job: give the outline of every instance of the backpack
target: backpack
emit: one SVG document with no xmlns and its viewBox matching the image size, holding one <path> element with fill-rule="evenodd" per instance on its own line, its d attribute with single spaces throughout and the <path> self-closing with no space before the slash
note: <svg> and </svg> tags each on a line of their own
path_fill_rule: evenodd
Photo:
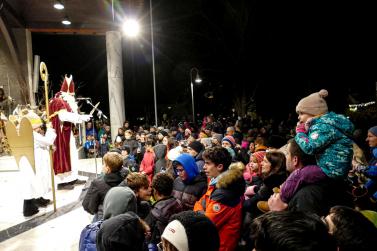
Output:
<svg viewBox="0 0 377 251">
<path fill-rule="evenodd" d="M 96 237 L 99 230 L 103 221 L 104 220 L 100 220 L 95 222 L 88 225 L 81 231 L 79 243 L 79 251 L 96 251 Z"/>
</svg>

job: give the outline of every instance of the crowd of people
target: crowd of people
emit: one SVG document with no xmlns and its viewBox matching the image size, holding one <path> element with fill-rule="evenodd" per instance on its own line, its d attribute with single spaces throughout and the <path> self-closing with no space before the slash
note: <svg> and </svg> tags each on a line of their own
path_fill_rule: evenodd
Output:
<svg viewBox="0 0 377 251">
<path fill-rule="evenodd" d="M 353 134 L 355 128 L 352 122 L 343 115 L 329 111 L 326 102 L 327 90 L 322 90 L 300 100 L 296 107 L 298 123 L 292 118 L 277 124 L 259 119 L 243 118 L 216 119 L 212 116 L 207 116 L 199 127 L 187 122 L 167 124 L 161 127 L 145 126 L 131 127 L 129 122 L 125 122 L 123 127 L 118 129 L 115 139 L 111 139 L 109 125 L 105 123 L 97 130 L 93 124 L 87 122 L 87 133 L 95 143 L 87 148 L 87 154 L 93 149 L 103 157 L 103 168 L 101 176 L 92 181 L 86 192 L 82 205 L 87 212 L 93 215 L 93 222 L 83 229 L 80 238 L 80 250 L 176 250 L 180 251 L 199 250 L 260 250 L 373 250 L 374 243 L 373 239 L 377 234 L 377 126 L 371 125 L 365 137 L 371 151 L 364 151 L 357 144 Z"/>
</svg>

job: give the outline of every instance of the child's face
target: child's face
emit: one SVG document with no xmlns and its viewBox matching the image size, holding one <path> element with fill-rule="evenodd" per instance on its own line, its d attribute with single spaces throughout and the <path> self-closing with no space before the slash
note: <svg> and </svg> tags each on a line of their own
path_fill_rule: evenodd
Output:
<svg viewBox="0 0 377 251">
<path fill-rule="evenodd" d="M 252 168 L 253 173 L 254 172 L 258 172 L 258 168 L 259 170 L 258 166 L 258 162 L 256 158 L 256 157 L 253 156 L 252 159 L 252 166 L 251 164 Z"/>
<path fill-rule="evenodd" d="M 126 150 L 122 150 L 121 153 L 122 156 L 128 156 L 128 152 Z"/>
<path fill-rule="evenodd" d="M 305 113 L 299 112 L 298 115 L 298 119 L 300 123 L 305 123 L 309 118 L 313 118 L 315 116 Z"/>
<path fill-rule="evenodd" d="M 138 192 L 136 194 L 138 198 L 142 201 L 149 201 L 151 196 L 151 190 L 152 190 L 150 186 L 148 187 L 144 187 L 140 188 Z"/>
</svg>

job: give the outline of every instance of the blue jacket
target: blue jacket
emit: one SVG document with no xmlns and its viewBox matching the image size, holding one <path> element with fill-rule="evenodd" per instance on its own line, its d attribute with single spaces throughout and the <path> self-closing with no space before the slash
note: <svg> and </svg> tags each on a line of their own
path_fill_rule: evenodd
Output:
<svg viewBox="0 0 377 251">
<path fill-rule="evenodd" d="M 95 222 L 88 225 L 83 229 L 80 235 L 79 246 L 79 251 L 96 251 L 96 241 L 97 233 L 99 230 L 103 222 L 103 220 L 101 220 L 96 222 Z"/>
<path fill-rule="evenodd" d="M 303 151 L 308 154 L 314 154 L 316 157 L 317 163 L 328 177 L 333 178 L 342 178 L 346 177 L 351 167 L 351 163 L 353 155 L 353 149 L 351 137 L 354 127 L 351 121 L 344 116 L 333 112 L 329 112 L 312 120 L 310 127 L 307 133 L 296 133 L 295 140 Z"/>
</svg>

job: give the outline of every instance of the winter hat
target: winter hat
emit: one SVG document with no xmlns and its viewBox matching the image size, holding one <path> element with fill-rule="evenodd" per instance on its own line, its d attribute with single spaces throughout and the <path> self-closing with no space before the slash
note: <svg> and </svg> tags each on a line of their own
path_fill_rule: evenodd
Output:
<svg viewBox="0 0 377 251">
<path fill-rule="evenodd" d="M 232 147 L 233 148 L 234 148 L 236 143 L 234 137 L 232 136 L 227 135 L 229 136 L 225 136 L 222 140 L 221 142 L 226 141 L 230 143 Z"/>
<path fill-rule="evenodd" d="M 37 114 L 30 110 L 29 110 L 27 114 L 25 116 L 30 122 L 32 126 L 33 129 L 35 129 L 41 126 L 42 126 L 43 123 L 41 119 Z"/>
<path fill-rule="evenodd" d="M 162 237 L 176 247 L 178 251 L 193 251 L 198 250 L 215 251 L 219 250 L 219 246 L 220 244 L 218 232 L 215 225 L 203 214 L 197 212 L 189 211 L 186 211 L 179 213 L 172 216 L 171 221 L 167 226 L 163 232 Z M 203 238 L 203 236 L 209 236 L 212 238 Z M 219 206 L 219 204 L 215 204 L 215 206 Z"/>
<path fill-rule="evenodd" d="M 97 234 L 96 243 L 97 250 L 101 251 L 110 250 L 119 250 L 136 251 L 143 250 L 143 243 L 145 238 L 143 225 L 142 225 L 138 216 L 133 212 L 129 212 L 127 213 L 118 215 L 107 220 L 103 222 L 100 229 Z"/>
<path fill-rule="evenodd" d="M 178 251 L 189 251 L 188 240 L 186 232 L 184 226 L 178 220 L 174 220 L 168 224 L 165 229 L 161 237 L 165 239 L 171 243 Z"/>
<path fill-rule="evenodd" d="M 371 127 L 368 131 L 372 133 L 373 135 L 377 136 L 377 126 L 372 126 L 374 127 Z"/>
<path fill-rule="evenodd" d="M 194 141 L 192 142 L 187 146 L 189 147 L 196 151 L 198 153 L 200 153 L 204 148 L 203 144 L 198 141 Z"/>
<path fill-rule="evenodd" d="M 312 94 L 300 100 L 296 107 L 296 112 L 298 113 L 300 112 L 312 115 L 318 115 L 323 114 L 328 112 L 328 109 L 327 104 L 324 98 L 328 96 L 328 91 L 324 89 L 323 89 L 318 92 Z"/>
<path fill-rule="evenodd" d="M 261 163 L 264 158 L 266 154 L 266 152 L 264 151 L 257 151 L 259 152 L 254 152 L 251 156 L 256 158 L 258 166 L 258 174 L 261 174 L 262 167 Z"/>
<path fill-rule="evenodd" d="M 199 138 L 208 138 L 208 135 L 204 132 L 200 132 L 199 134 Z"/>
<path fill-rule="evenodd" d="M 222 142 L 223 136 L 222 134 L 216 133 L 212 133 L 212 138 L 217 140 L 218 142 Z"/>
<path fill-rule="evenodd" d="M 164 136 L 168 136 L 168 134 L 165 130 L 161 130 L 160 132 L 159 130 L 159 134 L 162 134 Z"/>
<path fill-rule="evenodd" d="M 106 194 L 103 205 L 103 210 L 104 214 L 103 217 L 105 220 L 118 215 L 131 211 L 137 213 L 137 200 L 135 195 L 133 191 L 128 187 L 112 187 Z"/>
<path fill-rule="evenodd" d="M 246 149 L 248 149 L 249 143 L 250 142 L 246 140 L 242 140 L 241 144 L 241 148 Z"/>
</svg>

